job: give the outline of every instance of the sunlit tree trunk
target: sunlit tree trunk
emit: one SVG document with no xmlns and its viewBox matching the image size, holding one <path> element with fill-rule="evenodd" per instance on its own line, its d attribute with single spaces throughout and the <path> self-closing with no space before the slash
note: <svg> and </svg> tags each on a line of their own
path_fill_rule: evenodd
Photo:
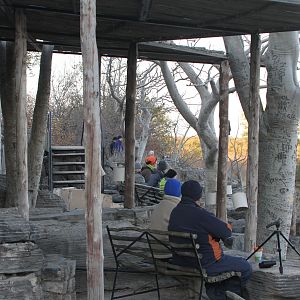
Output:
<svg viewBox="0 0 300 300">
<path fill-rule="evenodd" d="M 266 229 L 266 225 L 280 218 L 282 221 L 281 229 L 287 237 L 289 234 L 292 216 L 294 190 L 295 186 L 296 157 L 297 155 L 297 131 L 299 116 L 299 108 L 300 92 L 296 72 L 297 63 L 299 52 L 299 39 L 297 31 L 288 33 L 280 33 L 270 34 L 269 44 L 269 48 L 266 54 L 265 61 L 268 72 L 267 104 L 264 117 L 266 126 L 266 131 L 260 131 L 259 152 L 259 191 L 258 214 L 258 231 L 257 238 L 259 243 L 263 241 L 270 233 L 275 228 Z M 272 250 L 276 251 L 275 238 L 272 243 L 268 243 L 265 248 L 268 251 Z M 285 256 L 285 248 L 283 254 Z"/>
<path fill-rule="evenodd" d="M 267 94 L 267 104 L 264 112 L 261 105 L 260 121 L 258 197 L 257 243 L 262 242 L 271 232 L 274 228 L 267 230 L 266 225 L 280 218 L 282 222 L 281 229 L 285 235 L 289 235 L 292 214 L 295 179 L 297 135 L 297 126 L 299 118 L 299 103 L 300 95 L 296 72 L 297 61 L 299 52 L 298 32 L 287 32 L 270 34 L 268 51 L 263 59 L 268 71 Z M 237 90 L 246 118 L 249 119 L 249 65 L 242 42 L 240 37 L 225 37 L 224 41 L 228 53 L 231 69 Z M 264 248 L 267 252 L 274 250 L 274 242 L 267 243 Z M 286 247 L 283 252 L 284 257 L 286 252 Z"/>
<path fill-rule="evenodd" d="M 212 92 L 210 93 L 199 77 L 190 65 L 186 63 L 178 63 L 196 89 L 201 99 L 201 108 L 199 116 L 195 117 L 179 93 L 175 82 L 166 62 L 160 62 L 161 69 L 169 92 L 174 104 L 182 116 L 197 133 L 199 137 L 204 155 L 206 171 L 205 186 L 206 193 L 212 192 L 216 192 L 217 184 L 217 170 L 218 148 L 218 142 L 215 131 L 214 124 L 214 109 L 219 100 L 219 94 L 214 82 L 212 80 L 211 83 Z"/>
</svg>

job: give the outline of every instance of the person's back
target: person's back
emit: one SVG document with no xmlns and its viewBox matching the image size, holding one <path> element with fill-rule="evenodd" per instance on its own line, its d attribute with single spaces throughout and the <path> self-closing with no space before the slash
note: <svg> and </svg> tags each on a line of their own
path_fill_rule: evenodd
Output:
<svg viewBox="0 0 300 300">
<path fill-rule="evenodd" d="M 144 177 L 146 185 L 149 180 L 152 174 L 156 173 L 157 171 L 155 167 L 156 165 L 157 160 L 155 156 L 147 156 L 145 159 L 145 164 L 142 168 L 141 171 L 141 175 Z"/>
<path fill-rule="evenodd" d="M 226 227 L 225 223 L 215 217 L 210 213 L 204 209 L 198 206 L 194 200 L 183 196 L 180 202 L 173 210 L 171 214 L 168 228 L 173 231 L 195 233 L 198 235 L 197 242 L 201 245 L 200 252 L 203 256 L 201 262 L 204 268 L 208 265 L 213 263 L 219 260 L 223 253 L 218 241 L 219 241 L 221 237 L 231 237 L 231 230 Z M 178 264 L 192 266 L 196 263 L 196 259 L 191 259 L 187 257 L 174 258 Z"/>
<path fill-rule="evenodd" d="M 147 180 L 147 185 L 155 187 L 159 187 L 159 183 L 162 178 L 163 178 L 165 171 L 166 170 L 168 166 L 166 162 L 163 160 L 161 160 L 158 164 L 157 168 L 157 172 L 151 175 L 148 181 Z"/>
<path fill-rule="evenodd" d="M 123 152 L 124 148 L 122 141 L 122 136 L 118 136 L 115 142 L 115 150 L 118 154 L 119 153 Z"/>
<path fill-rule="evenodd" d="M 150 229 L 160 230 L 163 231 L 167 231 L 169 222 L 170 215 L 172 211 L 180 201 L 181 189 L 181 182 L 176 179 L 171 179 L 166 183 L 165 190 L 165 194 L 163 198 L 160 203 L 156 205 L 150 217 Z"/>
<path fill-rule="evenodd" d="M 141 168 L 142 168 L 140 163 L 136 162 L 135 165 L 135 183 L 141 184 L 145 184 L 145 180 L 141 173 Z"/>
<path fill-rule="evenodd" d="M 171 169 L 169 169 L 164 175 L 162 179 L 159 182 L 159 187 L 162 192 L 164 192 L 165 187 L 167 180 L 174 178 L 177 176 L 177 172 L 175 170 Z"/>
<path fill-rule="evenodd" d="M 116 141 L 117 141 L 117 137 L 113 137 L 112 141 L 110 145 L 110 154 L 111 156 L 114 155 L 115 151 Z"/>
<path fill-rule="evenodd" d="M 217 218 L 206 210 L 199 207 L 197 203 L 200 199 L 202 195 L 202 188 L 198 182 L 191 180 L 184 183 L 181 188 L 182 197 L 180 202 L 172 211 L 169 222 L 168 230 L 173 231 L 185 232 L 197 234 L 197 242 L 199 245 L 199 252 L 202 256 L 201 260 L 201 264 L 208 274 L 213 276 L 225 272 L 230 272 L 232 271 L 241 273 L 241 286 L 244 287 L 252 272 L 251 265 L 243 258 L 224 255 L 221 247 L 218 241 L 222 240 L 226 246 L 231 240 L 231 229 L 229 225 Z M 206 286 L 210 299 L 225 299 L 224 291 L 227 289 L 240 294 L 241 292 L 238 284 L 238 289 L 230 279 L 228 286 L 220 285 L 217 286 L 211 285 Z M 184 257 L 173 254 L 173 260 L 175 264 L 197 268 L 198 264 L 195 258 Z M 186 243 L 185 239 L 170 237 L 170 242 L 182 243 Z M 216 293 L 221 297 L 215 297 Z"/>
</svg>

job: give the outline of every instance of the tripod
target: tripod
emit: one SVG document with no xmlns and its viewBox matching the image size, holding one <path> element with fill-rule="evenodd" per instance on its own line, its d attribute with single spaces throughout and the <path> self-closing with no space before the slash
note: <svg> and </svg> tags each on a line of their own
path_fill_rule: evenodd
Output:
<svg viewBox="0 0 300 300">
<path fill-rule="evenodd" d="M 279 265 L 280 263 L 279 270 L 280 274 L 283 274 L 283 269 L 281 252 L 280 237 L 281 236 L 296 253 L 300 256 L 300 254 L 298 250 L 295 247 L 284 235 L 279 228 L 282 220 L 280 219 L 277 220 L 267 225 L 266 228 L 268 228 L 275 225 L 276 226 L 276 230 L 274 230 L 266 240 L 261 244 L 257 247 L 257 249 L 248 256 L 246 260 L 250 259 L 254 254 L 258 251 L 275 235 L 276 235 L 277 241 L 277 249 L 279 257 Z"/>
</svg>

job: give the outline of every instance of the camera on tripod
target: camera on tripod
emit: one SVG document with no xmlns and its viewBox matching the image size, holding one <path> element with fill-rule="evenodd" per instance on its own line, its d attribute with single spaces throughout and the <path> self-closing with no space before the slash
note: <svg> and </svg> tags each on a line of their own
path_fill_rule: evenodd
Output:
<svg viewBox="0 0 300 300">
<path fill-rule="evenodd" d="M 300 256 L 299 252 L 295 247 L 284 235 L 279 228 L 282 222 L 282 221 L 281 217 L 275 221 L 272 222 L 267 225 L 266 226 L 267 229 L 273 226 L 276 226 L 276 228 L 263 243 L 258 246 L 247 258 L 247 260 L 249 259 L 257 252 L 275 235 L 276 235 L 277 241 L 277 250 L 279 258 L 279 270 L 280 274 L 283 274 L 283 269 L 281 252 L 280 237 L 282 237 L 295 252 Z M 272 264 L 267 261 L 263 262 L 262 261 L 262 266 L 259 267 L 269 267 L 273 265 L 274 265 L 274 261 L 269 261 L 273 263 Z"/>
<path fill-rule="evenodd" d="M 267 225 L 266 226 L 267 229 L 271 227 L 272 226 L 277 226 L 275 227 L 279 228 L 282 222 L 282 220 L 280 217 L 279 219 L 271 223 L 270 223 Z"/>
</svg>

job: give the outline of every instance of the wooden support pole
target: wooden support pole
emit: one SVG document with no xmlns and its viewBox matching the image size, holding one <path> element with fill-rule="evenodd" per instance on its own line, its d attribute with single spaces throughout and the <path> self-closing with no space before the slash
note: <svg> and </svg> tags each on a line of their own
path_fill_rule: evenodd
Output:
<svg viewBox="0 0 300 300">
<path fill-rule="evenodd" d="M 47 121 L 49 109 L 49 102 L 51 86 L 51 77 L 52 55 L 54 47 L 53 45 L 44 45 L 43 47 L 40 64 L 40 70 L 36 100 L 33 117 L 30 141 L 28 147 L 28 170 L 29 174 L 28 179 L 28 189 L 29 206 L 35 208 L 38 194 L 44 155 L 44 145 L 47 129 Z"/>
<path fill-rule="evenodd" d="M 259 34 L 251 34 L 251 54 L 250 77 L 249 113 L 248 140 L 248 153 L 247 176 L 247 196 L 249 208 L 246 217 L 246 224 L 244 246 L 244 251 L 251 251 L 256 243 L 257 219 L 257 206 L 258 184 L 258 172 L 259 142 L 259 110 L 260 106 L 259 95 L 260 67 L 260 47 L 261 43 Z"/>
<path fill-rule="evenodd" d="M 16 192 L 19 213 L 27 220 L 29 219 L 28 185 L 27 147 L 27 127 L 26 104 L 26 57 L 27 51 L 26 28 L 26 18 L 22 9 L 16 9 L 15 14 L 15 62 L 16 60 L 15 69 L 15 80 L 16 102 L 16 165 L 17 169 Z"/>
<path fill-rule="evenodd" d="M 85 143 L 85 198 L 87 206 L 86 211 L 87 243 L 87 278 L 88 300 L 104 300 L 104 283 L 103 264 L 104 260 L 103 251 L 102 224 L 101 169 L 101 139 L 100 116 L 99 89 L 99 74 L 98 53 L 96 41 L 96 0 L 80 0 L 80 21 L 81 45 L 83 61 L 83 76 L 84 80 L 83 85 L 84 113 Z"/>
<path fill-rule="evenodd" d="M 226 205 L 227 191 L 227 170 L 228 148 L 229 122 L 228 117 L 228 92 L 230 76 L 229 62 L 224 60 L 221 64 L 220 73 L 220 92 L 219 113 L 220 126 L 219 139 L 219 147 L 218 164 L 217 187 L 217 202 L 216 213 L 217 217 L 221 219 L 226 222 L 227 220 L 227 209 Z"/>
<path fill-rule="evenodd" d="M 134 183 L 135 175 L 134 177 L 135 149 L 135 125 L 136 103 L 136 86 L 137 84 L 136 79 L 137 57 L 137 53 L 138 49 L 136 43 L 131 43 L 129 50 L 128 56 L 127 69 L 127 77 L 126 100 L 125 123 L 125 189 L 124 198 L 125 196 L 124 207 L 127 208 L 133 208 L 135 204 L 134 199 Z"/>
</svg>

